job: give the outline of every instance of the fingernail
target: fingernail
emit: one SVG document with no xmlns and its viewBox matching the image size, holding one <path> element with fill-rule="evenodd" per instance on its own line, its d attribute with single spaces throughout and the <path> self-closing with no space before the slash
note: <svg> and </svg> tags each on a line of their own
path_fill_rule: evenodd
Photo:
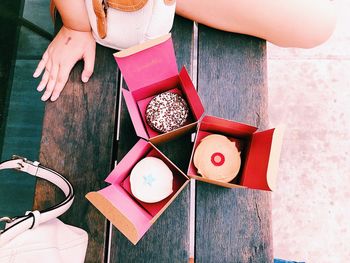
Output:
<svg viewBox="0 0 350 263">
<path fill-rule="evenodd" d="M 48 99 L 47 95 L 44 94 L 41 98 L 42 101 L 46 101 Z"/>
<path fill-rule="evenodd" d="M 50 100 L 53 102 L 59 97 L 56 95 L 52 95 L 54 96 L 51 96 Z"/>
<path fill-rule="evenodd" d="M 33 77 L 36 78 L 39 76 L 38 72 L 36 70 L 33 74 Z"/>
<path fill-rule="evenodd" d="M 84 83 L 88 82 L 89 78 L 85 76 L 83 78 L 82 76 L 82 80 Z"/>
</svg>

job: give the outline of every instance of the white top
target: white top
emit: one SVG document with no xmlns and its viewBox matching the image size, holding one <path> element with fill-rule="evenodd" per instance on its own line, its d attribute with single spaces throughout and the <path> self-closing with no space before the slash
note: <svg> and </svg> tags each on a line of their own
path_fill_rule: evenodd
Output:
<svg viewBox="0 0 350 263">
<path fill-rule="evenodd" d="M 164 0 L 148 0 L 144 7 L 139 10 L 131 12 L 126 12 L 114 9 L 110 7 L 107 10 L 106 20 L 107 26 L 107 34 L 105 38 L 101 39 L 98 34 L 96 16 L 93 7 L 92 0 L 85 0 L 86 5 L 89 18 L 95 40 L 100 44 L 104 46 L 120 50 L 122 50 L 141 43 L 151 39 L 153 39 L 169 33 L 172 27 L 175 13 L 175 2 L 170 5 L 164 3 Z"/>
</svg>

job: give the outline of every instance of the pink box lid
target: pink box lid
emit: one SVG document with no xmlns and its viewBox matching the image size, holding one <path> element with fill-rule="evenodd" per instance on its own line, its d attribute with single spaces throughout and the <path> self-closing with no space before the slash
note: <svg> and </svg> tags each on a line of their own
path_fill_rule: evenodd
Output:
<svg viewBox="0 0 350 263">
<path fill-rule="evenodd" d="M 283 125 L 275 128 L 263 131 L 256 132 L 252 135 L 249 150 L 242 175 L 241 181 L 241 185 L 251 188 L 271 191 L 275 190 L 277 178 L 277 173 L 282 145 L 284 130 Z"/>
<path fill-rule="evenodd" d="M 178 74 L 178 70 L 176 60 L 173 44 L 170 33 L 159 38 L 145 42 L 141 44 L 114 54 L 115 59 L 121 71 L 130 91 L 134 91 L 140 88 L 145 87 L 160 81 L 174 76 Z"/>
</svg>

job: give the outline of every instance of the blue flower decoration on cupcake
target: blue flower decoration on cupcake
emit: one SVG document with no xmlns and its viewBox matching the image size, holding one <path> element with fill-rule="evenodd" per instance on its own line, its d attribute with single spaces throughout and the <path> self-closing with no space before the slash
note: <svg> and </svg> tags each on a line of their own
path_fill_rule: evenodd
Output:
<svg viewBox="0 0 350 263">
<path fill-rule="evenodd" d="M 151 175 L 153 174 L 149 174 L 144 176 L 143 175 L 144 183 L 145 184 L 149 185 L 147 186 L 152 186 L 153 183 L 156 179 Z"/>
<path fill-rule="evenodd" d="M 153 203 L 161 201 L 173 193 L 173 174 L 169 167 L 160 159 L 155 157 L 145 157 L 136 164 L 133 168 L 130 175 L 130 185 L 133 196 L 143 202 L 148 203 Z"/>
</svg>

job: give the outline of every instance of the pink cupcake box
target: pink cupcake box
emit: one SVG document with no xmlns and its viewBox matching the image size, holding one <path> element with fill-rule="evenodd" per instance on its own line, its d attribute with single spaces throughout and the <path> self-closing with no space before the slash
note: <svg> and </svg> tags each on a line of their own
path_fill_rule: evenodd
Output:
<svg viewBox="0 0 350 263">
<path fill-rule="evenodd" d="M 116 53 L 114 55 L 116 61 L 128 87 L 128 90 L 123 88 L 122 91 L 131 119 L 137 135 L 139 137 L 149 140 L 154 143 L 158 143 L 166 141 L 170 138 L 178 136 L 195 127 L 204 112 L 204 108 L 200 99 L 185 67 L 179 72 L 178 71 L 173 44 L 170 34 L 164 36 Z M 161 134 L 151 128 L 147 123 L 145 117 L 146 108 L 150 100 L 155 96 L 166 91 L 170 91 L 181 95 L 186 101 L 190 110 L 188 119 L 184 126 L 169 132 Z"/>
<path fill-rule="evenodd" d="M 118 164 L 108 176 L 105 180 L 110 185 L 96 192 L 89 192 L 86 197 L 106 218 L 135 245 L 144 235 L 152 225 L 181 192 L 189 182 L 189 178 L 180 170 L 162 153 L 150 142 L 140 139 Z M 142 159 L 151 156 L 161 159 L 169 167 L 173 174 L 173 193 L 165 199 L 159 202 L 151 204 L 147 203 L 143 203 L 135 198 L 132 194 L 128 182 L 129 176 L 133 167 Z"/>
<path fill-rule="evenodd" d="M 235 188 L 240 187 L 271 191 L 275 189 L 280 154 L 284 129 L 283 126 L 259 132 L 257 127 L 212 116 L 204 116 L 202 120 L 199 122 L 195 141 L 187 173 L 190 178 L 221 186 L 228 188 Z M 205 178 L 198 174 L 193 162 L 193 156 L 196 149 L 202 139 L 211 134 L 217 134 L 224 135 L 232 141 L 236 142 L 236 146 L 241 153 L 241 167 L 237 176 L 233 181 L 228 183 L 216 181 L 208 178 Z"/>
</svg>

